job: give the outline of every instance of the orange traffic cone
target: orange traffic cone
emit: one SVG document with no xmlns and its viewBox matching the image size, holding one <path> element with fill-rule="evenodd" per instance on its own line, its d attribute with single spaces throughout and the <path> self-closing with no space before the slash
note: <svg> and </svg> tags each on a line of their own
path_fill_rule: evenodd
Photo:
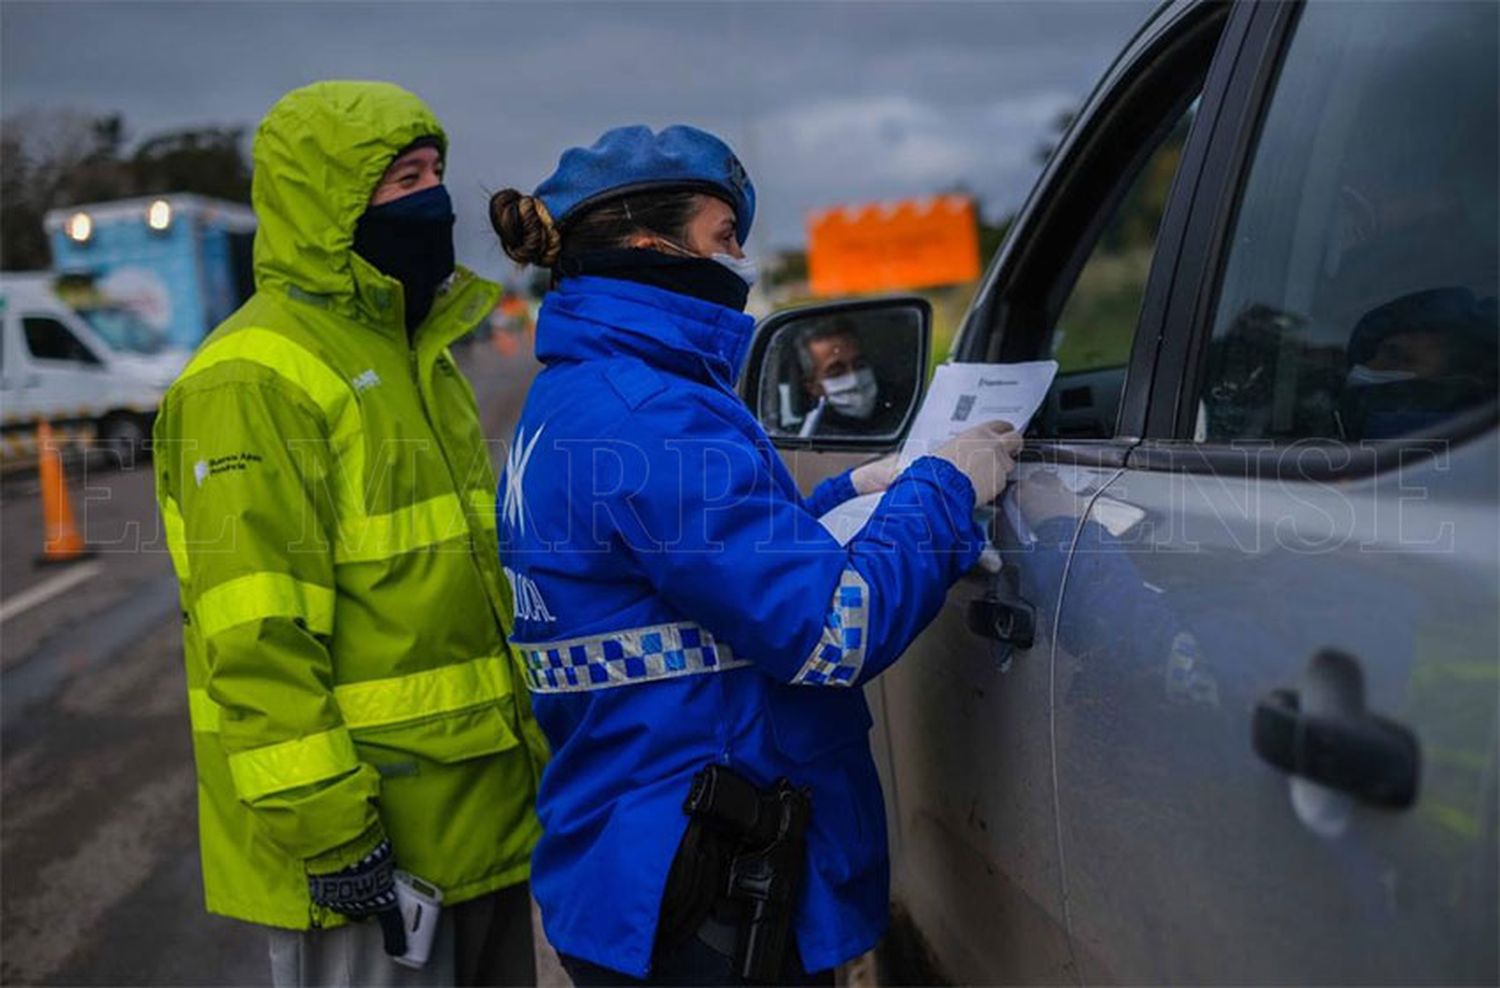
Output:
<svg viewBox="0 0 1500 988">
<path fill-rule="evenodd" d="M 90 554 L 83 538 L 76 527 L 66 487 L 66 481 L 60 452 L 54 443 L 50 424 L 43 420 L 38 427 L 37 443 L 40 456 L 40 481 L 45 532 L 43 551 L 38 561 L 46 563 L 65 562 L 85 558 Z"/>
</svg>

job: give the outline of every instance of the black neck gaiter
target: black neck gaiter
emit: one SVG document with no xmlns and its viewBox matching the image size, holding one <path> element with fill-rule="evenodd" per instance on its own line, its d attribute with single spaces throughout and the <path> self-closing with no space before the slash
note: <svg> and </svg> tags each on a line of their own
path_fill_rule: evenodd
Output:
<svg viewBox="0 0 1500 988">
<path fill-rule="evenodd" d="M 379 270 L 402 283 L 405 302 L 404 319 L 409 334 L 425 319 L 432 307 L 437 289 L 455 270 L 453 235 L 454 215 L 446 188 L 440 185 L 367 210 L 355 224 L 353 250 Z"/>
<path fill-rule="evenodd" d="M 592 275 L 622 279 L 663 289 L 743 312 L 750 288 L 741 277 L 719 263 L 708 258 L 678 256 L 642 248 L 621 248 L 591 251 L 563 258 L 558 262 L 557 272 L 560 277 L 575 275 Z"/>
</svg>

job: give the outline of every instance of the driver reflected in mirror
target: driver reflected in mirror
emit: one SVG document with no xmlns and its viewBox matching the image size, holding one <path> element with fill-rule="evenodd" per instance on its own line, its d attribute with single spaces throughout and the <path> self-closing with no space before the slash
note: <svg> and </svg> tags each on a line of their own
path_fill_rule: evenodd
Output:
<svg viewBox="0 0 1500 988">
<path fill-rule="evenodd" d="M 866 354 L 858 331 L 853 322 L 845 317 L 828 321 L 820 321 L 802 330 L 795 340 L 795 349 L 809 410 L 801 425 L 799 436 L 872 435 L 891 433 L 898 429 L 906 410 L 905 403 L 892 400 L 894 388 L 881 380 Z"/>
</svg>

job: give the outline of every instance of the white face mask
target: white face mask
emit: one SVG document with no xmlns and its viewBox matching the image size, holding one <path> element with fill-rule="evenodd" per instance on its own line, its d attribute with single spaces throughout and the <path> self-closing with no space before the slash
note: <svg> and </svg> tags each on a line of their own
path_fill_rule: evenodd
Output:
<svg viewBox="0 0 1500 988">
<path fill-rule="evenodd" d="M 1416 376 L 1415 372 L 1407 370 L 1382 370 L 1374 369 L 1362 364 L 1352 366 L 1346 377 L 1346 387 L 1364 387 L 1413 380 Z"/>
<path fill-rule="evenodd" d="M 729 254 L 720 252 L 712 254 L 711 259 L 726 267 L 741 278 L 748 287 L 753 287 L 758 279 L 758 265 L 752 257 L 748 256 L 736 258 Z"/>
<path fill-rule="evenodd" d="M 872 369 L 868 367 L 862 367 L 854 371 L 838 376 L 825 378 L 822 383 L 825 397 L 828 405 L 843 415 L 855 419 L 866 419 L 874 412 L 878 391 L 876 379 Z"/>
</svg>

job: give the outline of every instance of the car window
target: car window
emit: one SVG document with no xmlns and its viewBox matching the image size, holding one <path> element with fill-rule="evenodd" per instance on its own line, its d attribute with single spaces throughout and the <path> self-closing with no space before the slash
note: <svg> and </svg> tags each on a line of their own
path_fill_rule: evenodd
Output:
<svg viewBox="0 0 1500 988">
<path fill-rule="evenodd" d="M 118 351 L 148 355 L 160 354 L 166 347 L 165 335 L 145 323 L 133 310 L 119 306 L 80 307 L 76 310 L 85 320 L 96 335 L 112 348 Z"/>
<path fill-rule="evenodd" d="M 1195 99 L 1151 154 L 1103 228 L 1058 314 L 1044 354 L 1059 363 L 1058 382 L 1054 387 L 1059 434 L 1105 436 L 1111 435 L 1153 258 L 1158 231 L 1198 103 Z M 1072 413 L 1087 408 L 1087 418 Z"/>
<path fill-rule="evenodd" d="M 1500 277 L 1497 134 L 1497 32 L 1497 5 L 1421 3 L 1309 4 L 1295 28 L 1259 136 L 1235 219 L 1208 344 L 1195 438 L 1210 441 L 1322 438 L 1350 441 L 1436 434 L 1453 415 L 1495 400 L 1497 385 L 1496 287 Z"/>
<path fill-rule="evenodd" d="M 55 318 L 36 316 L 24 316 L 23 321 L 23 333 L 28 350 L 33 357 L 43 360 L 64 361 L 97 366 L 101 361 L 76 335 Z"/>
</svg>

